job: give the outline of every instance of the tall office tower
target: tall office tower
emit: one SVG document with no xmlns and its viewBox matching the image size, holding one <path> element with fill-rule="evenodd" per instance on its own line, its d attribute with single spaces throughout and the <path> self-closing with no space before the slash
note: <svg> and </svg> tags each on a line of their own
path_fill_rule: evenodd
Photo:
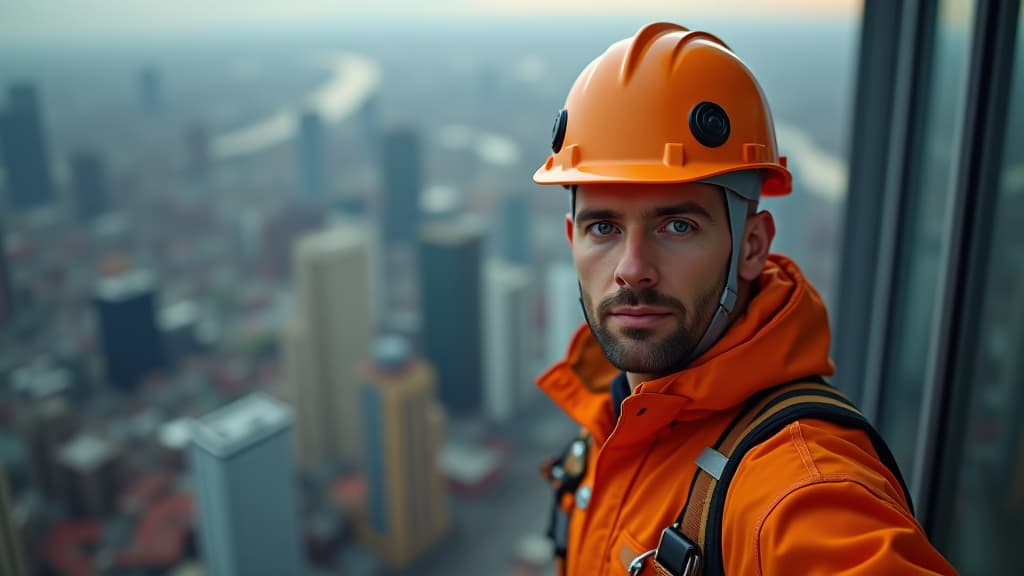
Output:
<svg viewBox="0 0 1024 576">
<path fill-rule="evenodd" d="M 315 111 L 309 111 L 302 114 L 299 124 L 299 131 L 297 137 L 297 167 L 298 195 L 300 200 L 305 202 L 322 200 L 327 195 L 325 138 L 324 129 L 320 116 Z"/>
<path fill-rule="evenodd" d="M 60 447 L 74 434 L 75 420 L 66 397 L 70 384 L 66 376 L 54 371 L 43 371 L 21 368 L 11 373 L 11 387 L 18 397 L 19 407 L 15 414 L 16 424 L 28 455 L 34 485 L 41 493 L 53 498 L 61 497 L 60 469 L 57 463 L 57 457 Z"/>
<path fill-rule="evenodd" d="M 147 66 L 140 71 L 138 77 L 139 101 L 141 109 L 148 114 L 158 114 L 161 108 L 161 78 L 158 69 L 153 66 Z"/>
<path fill-rule="evenodd" d="M 428 359 L 437 370 L 441 402 L 450 413 L 461 415 L 475 414 L 480 411 L 483 379 L 482 305 L 481 290 L 482 279 L 481 258 L 483 235 L 481 228 L 466 218 L 445 224 L 433 224 L 424 230 L 420 248 L 420 271 L 423 305 L 422 344 Z"/>
<path fill-rule="evenodd" d="M 108 440 L 89 434 L 79 434 L 61 447 L 57 455 L 57 461 L 61 471 L 62 493 L 72 515 L 81 518 L 103 518 L 115 513 L 119 489 L 120 467 L 122 459 L 122 452 L 119 446 Z"/>
<path fill-rule="evenodd" d="M 380 322 L 387 329 L 409 333 L 414 331 L 418 321 L 417 262 L 416 245 L 421 224 L 420 203 L 422 184 L 420 145 L 417 133 L 410 129 L 395 129 L 382 135 L 378 160 L 380 166 L 383 186 L 377 207 L 381 267 L 379 280 L 383 289 Z"/>
<path fill-rule="evenodd" d="M 435 398 L 433 369 L 425 362 L 412 356 L 408 340 L 392 335 L 376 342 L 372 365 L 364 371 L 361 398 L 366 444 L 366 477 L 369 484 L 367 522 L 362 532 L 364 541 L 387 562 L 395 566 L 405 566 L 439 540 L 449 526 L 448 500 L 443 477 L 439 470 L 439 459 L 443 443 L 445 416 Z"/>
<path fill-rule="evenodd" d="M 394 129 L 383 134 L 379 160 L 382 173 L 383 191 L 380 206 L 381 220 L 380 227 L 384 245 L 415 244 L 420 220 L 419 205 L 422 183 L 420 144 L 418 135 L 413 129 Z"/>
<path fill-rule="evenodd" d="M 296 576 L 304 574 L 296 480 L 291 451 L 292 411 L 284 404 L 265 394 L 255 392 L 213 412 L 194 422 L 189 453 L 192 476 L 197 502 L 200 553 L 211 576 Z"/>
<path fill-rule="evenodd" d="M 575 268 L 571 262 L 556 262 L 549 265 L 547 270 L 545 303 L 546 321 L 546 359 L 548 364 L 552 364 L 562 359 L 575 332 L 584 321 L 580 301 L 578 278 Z"/>
<path fill-rule="evenodd" d="M 137 270 L 103 278 L 98 282 L 94 299 L 97 316 L 100 342 L 106 366 L 106 376 L 114 388 L 123 391 L 134 391 L 144 376 L 163 367 L 164 361 L 156 310 L 156 295 L 152 276 L 145 271 Z"/>
<path fill-rule="evenodd" d="M 14 314 L 14 297 L 13 293 L 7 254 L 5 233 L 2 222 L 0 222 L 0 326 L 4 325 Z"/>
<path fill-rule="evenodd" d="M 524 266 L 512 265 L 500 260 L 487 261 L 485 276 L 485 308 L 486 344 L 485 355 L 486 375 L 484 391 L 484 413 L 490 420 L 500 422 L 507 421 L 523 403 L 533 386 L 533 376 L 528 328 L 530 316 L 530 291 L 529 270 Z"/>
<path fill-rule="evenodd" d="M 25 570 L 22 545 L 18 527 L 13 516 L 13 498 L 7 483 L 5 469 L 0 461 L 0 576 L 25 576 Z"/>
<path fill-rule="evenodd" d="M 297 413 L 297 436 L 299 459 L 304 467 L 328 460 L 359 462 L 362 447 L 360 411 L 358 405 L 358 381 L 356 368 L 369 357 L 374 330 L 372 314 L 370 245 L 369 233 L 364 227 L 340 226 L 303 237 L 295 246 L 296 311 L 284 332 L 284 369 L 291 401 Z"/>
<path fill-rule="evenodd" d="M 14 84 L 9 87 L 7 108 L 0 115 L 0 146 L 2 150 L 6 169 L 10 205 L 14 210 L 25 209 L 48 204 L 54 199 L 54 192 L 49 170 L 49 158 L 38 94 L 34 86 L 29 84 Z"/>
<path fill-rule="evenodd" d="M 107 212 L 109 208 L 109 190 L 105 167 L 101 158 L 93 152 L 79 152 L 72 160 L 72 184 L 74 204 L 76 214 L 81 221 L 89 221 Z"/>
<path fill-rule="evenodd" d="M 526 195 L 519 193 L 508 193 L 503 196 L 500 203 L 501 209 L 500 238 L 500 254 L 505 261 L 516 264 L 525 264 L 529 263 L 530 245 L 530 230 L 529 207 Z"/>
</svg>

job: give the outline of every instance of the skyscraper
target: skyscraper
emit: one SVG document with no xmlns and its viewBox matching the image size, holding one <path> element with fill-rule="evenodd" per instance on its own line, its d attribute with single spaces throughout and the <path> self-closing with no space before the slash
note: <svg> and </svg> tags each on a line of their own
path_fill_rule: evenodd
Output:
<svg viewBox="0 0 1024 576">
<path fill-rule="evenodd" d="M 372 363 L 363 375 L 364 383 L 361 389 L 361 406 L 363 414 L 366 445 L 366 473 L 369 490 L 367 524 L 363 531 L 364 541 L 387 562 L 396 566 L 404 566 L 440 539 L 448 528 L 449 520 L 448 500 L 443 478 L 438 467 L 444 432 L 444 413 L 435 400 L 433 371 L 427 363 L 412 356 L 407 341 L 398 337 L 386 337 L 378 341 Z"/>
<path fill-rule="evenodd" d="M 549 365 L 562 359 L 575 332 L 584 321 L 580 303 L 578 277 L 574 266 L 567 262 L 556 262 L 549 265 L 547 270 L 545 303 L 546 317 L 546 358 Z"/>
<path fill-rule="evenodd" d="M 124 391 L 134 391 L 144 376 L 164 366 L 163 353 L 157 321 L 155 289 L 151 275 L 143 271 L 137 270 L 103 278 L 98 282 L 94 300 L 98 318 L 99 338 L 106 365 L 106 374 L 114 388 Z"/>
<path fill-rule="evenodd" d="M 420 276 L 422 284 L 423 311 L 422 340 L 427 359 L 436 367 L 442 403 L 450 413 L 463 415 L 476 413 L 480 411 L 483 380 L 482 306 L 481 297 L 481 256 L 483 240 L 482 229 L 474 222 L 464 219 L 450 223 L 430 225 L 423 233 L 420 250 Z"/>
<path fill-rule="evenodd" d="M 379 160 L 382 173 L 383 189 L 380 205 L 380 228 L 384 245 L 391 246 L 398 244 L 412 244 L 417 240 L 419 220 L 419 202 L 422 186 L 422 180 L 419 137 L 413 129 L 393 129 L 383 134 Z"/>
<path fill-rule="evenodd" d="M 503 259 L 513 264 L 527 264 L 529 260 L 530 249 L 529 206 L 526 196 L 522 194 L 508 193 L 501 198 L 500 252 Z"/>
<path fill-rule="evenodd" d="M 22 546 L 19 529 L 13 518 L 13 505 L 12 496 L 7 485 L 6 474 L 2 462 L 0 462 L 0 576 L 25 576 L 25 571 Z"/>
<path fill-rule="evenodd" d="M 298 576 L 304 574 L 295 475 L 291 453 L 292 412 L 286 405 L 265 394 L 255 392 L 205 416 L 194 423 L 189 455 L 197 501 L 200 552 L 210 576 Z"/>
<path fill-rule="evenodd" d="M 102 518 L 115 513 L 119 485 L 121 453 L 120 447 L 106 439 L 89 434 L 80 434 L 62 446 L 57 455 L 57 460 L 61 470 L 61 478 L 62 492 L 72 514 L 81 518 Z"/>
<path fill-rule="evenodd" d="M 6 168 L 10 206 L 15 209 L 26 209 L 50 203 L 55 196 L 49 170 L 49 159 L 38 95 L 34 86 L 29 84 L 14 84 L 9 87 L 7 109 L 0 114 L 0 143 Z"/>
<path fill-rule="evenodd" d="M 284 367 L 290 399 L 297 413 L 297 434 L 300 463 L 309 465 L 328 460 L 359 461 L 362 445 L 356 368 L 369 357 L 374 328 L 372 314 L 370 242 L 368 231 L 362 227 L 339 226 L 301 238 L 295 247 L 296 311 L 284 332 Z"/>
<path fill-rule="evenodd" d="M 380 323 L 388 329 L 411 333 L 418 323 L 417 262 L 416 245 L 421 224 L 420 201 L 422 182 L 419 135 L 411 129 L 394 129 L 382 135 L 378 160 L 380 167 L 383 186 L 377 207 L 381 267 L 379 280 L 383 290 Z"/>
<path fill-rule="evenodd" d="M 14 371 L 11 376 L 11 387 L 18 397 L 20 405 L 16 413 L 16 424 L 28 454 L 33 482 L 37 490 L 52 498 L 62 498 L 60 474 L 57 455 L 61 446 L 72 437 L 76 426 L 74 416 L 66 397 L 69 390 L 69 383 L 66 377 L 50 370 L 42 371 L 22 368 Z"/>
<path fill-rule="evenodd" d="M 72 164 L 72 183 L 75 212 L 79 219 L 83 221 L 88 221 L 106 212 L 109 208 L 109 191 L 105 167 L 101 158 L 93 152 L 80 152 L 73 157 Z"/>
<path fill-rule="evenodd" d="M 325 139 L 323 125 L 319 115 L 313 111 L 306 111 L 300 118 L 297 140 L 298 192 L 301 201 L 312 201 L 321 200 L 327 195 Z"/>
<path fill-rule="evenodd" d="M 487 263 L 485 277 L 485 314 L 486 340 L 485 357 L 486 373 L 483 402 L 485 416 L 494 421 L 507 421 L 522 404 L 533 385 L 529 335 L 527 328 L 530 316 L 530 290 L 529 272 L 526 267 L 509 264 L 501 260 L 492 260 Z"/>
</svg>

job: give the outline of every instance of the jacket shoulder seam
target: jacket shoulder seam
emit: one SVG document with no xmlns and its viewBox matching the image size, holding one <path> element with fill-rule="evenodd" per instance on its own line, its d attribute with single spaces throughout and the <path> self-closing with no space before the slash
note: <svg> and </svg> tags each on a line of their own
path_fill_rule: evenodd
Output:
<svg viewBox="0 0 1024 576">
<path fill-rule="evenodd" d="M 756 564 L 759 576 L 764 576 L 763 558 L 761 552 L 761 535 L 764 525 L 769 517 L 785 499 L 799 490 L 813 486 L 826 484 L 847 483 L 855 484 L 882 503 L 901 515 L 909 518 L 907 511 L 884 495 L 880 494 L 854 475 L 846 473 L 839 474 L 820 474 L 815 477 L 807 478 L 793 483 L 781 491 L 758 519 L 752 537 Z"/>
<path fill-rule="evenodd" d="M 802 428 L 799 421 L 795 421 L 788 426 L 791 441 L 807 471 L 808 475 L 812 478 L 820 478 L 822 475 L 816 464 L 813 456 L 807 445 L 803 435 Z"/>
</svg>

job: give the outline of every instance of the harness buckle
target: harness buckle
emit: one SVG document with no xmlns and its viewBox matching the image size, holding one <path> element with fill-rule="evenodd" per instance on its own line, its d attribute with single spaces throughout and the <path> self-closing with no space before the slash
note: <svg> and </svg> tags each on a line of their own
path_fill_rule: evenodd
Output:
<svg viewBox="0 0 1024 576">
<path fill-rule="evenodd" d="M 632 560 L 628 567 L 628 572 L 629 576 L 638 576 L 643 566 L 646 559 L 656 554 L 657 549 L 652 549 L 637 556 Z"/>
<path fill-rule="evenodd" d="M 665 571 L 673 576 L 696 576 L 701 573 L 702 556 L 700 547 L 681 532 L 681 526 L 677 523 L 662 531 L 661 539 L 656 549 L 655 560 Z"/>
</svg>

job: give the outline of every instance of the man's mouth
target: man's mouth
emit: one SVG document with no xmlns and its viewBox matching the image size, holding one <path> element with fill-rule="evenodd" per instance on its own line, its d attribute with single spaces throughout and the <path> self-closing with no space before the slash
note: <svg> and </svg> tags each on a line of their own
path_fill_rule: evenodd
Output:
<svg viewBox="0 0 1024 576">
<path fill-rule="evenodd" d="M 664 309 L 646 306 L 626 307 L 619 307 L 612 310 L 608 316 L 620 326 L 626 328 L 652 328 L 673 315 Z"/>
</svg>

